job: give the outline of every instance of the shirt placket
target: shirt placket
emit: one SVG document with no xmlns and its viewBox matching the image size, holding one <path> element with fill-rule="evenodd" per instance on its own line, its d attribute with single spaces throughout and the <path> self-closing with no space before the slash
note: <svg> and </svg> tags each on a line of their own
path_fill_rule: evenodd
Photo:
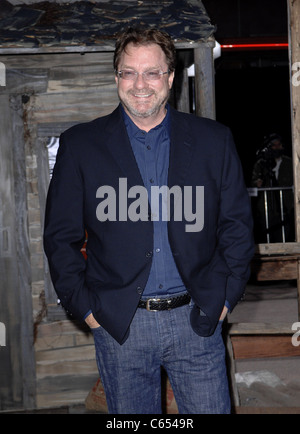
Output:
<svg viewBox="0 0 300 434">
<path fill-rule="evenodd" d="M 156 204 L 152 204 L 151 213 L 151 217 L 153 222 L 154 232 L 154 236 L 153 269 L 155 273 L 155 291 L 161 294 L 166 285 L 165 284 L 165 273 L 163 245 L 163 229 L 162 225 L 167 223 L 162 221 L 162 213 L 161 202 Z M 147 179 L 148 183 L 147 188 L 149 197 L 151 200 L 151 187 L 157 186 L 159 187 L 165 184 L 165 180 L 160 177 L 160 174 L 164 172 L 158 169 L 158 162 L 161 161 L 159 153 L 160 149 L 158 137 L 161 131 L 153 130 L 147 134 L 145 138 L 146 167 Z"/>
</svg>

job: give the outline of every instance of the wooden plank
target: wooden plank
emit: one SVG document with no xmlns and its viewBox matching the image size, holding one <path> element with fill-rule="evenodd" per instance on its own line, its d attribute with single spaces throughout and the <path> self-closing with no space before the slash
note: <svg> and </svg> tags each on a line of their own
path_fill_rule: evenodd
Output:
<svg viewBox="0 0 300 434">
<path fill-rule="evenodd" d="M 100 88 L 105 89 L 110 85 L 116 92 L 115 75 L 113 69 L 113 61 L 112 56 L 107 57 L 102 54 L 98 58 L 94 57 L 94 62 L 86 62 L 81 58 L 85 56 L 76 57 L 77 62 L 74 61 L 73 63 L 68 65 L 60 64 L 50 67 L 49 72 L 48 92 L 63 92 L 61 91 L 72 92 L 75 90 L 80 91 L 95 88 Z"/>
<path fill-rule="evenodd" d="M 19 68 L 17 69 L 9 69 L 7 65 L 0 56 L 0 60 L 5 64 L 6 68 L 6 86 L 0 88 L 1 94 L 7 93 L 8 94 L 26 94 L 30 88 L 30 92 L 35 93 L 46 91 L 46 87 L 48 71 L 42 68 L 36 69 L 29 69 L 23 70 Z"/>
<path fill-rule="evenodd" d="M 194 49 L 195 77 L 195 89 L 196 111 L 196 115 L 215 119 L 216 115 L 215 102 L 215 78 L 213 56 L 214 41 L 206 43 Z"/>
<path fill-rule="evenodd" d="M 259 336 L 232 336 L 231 338 L 235 360 L 241 359 L 262 358 L 300 357 L 300 346 L 297 347 L 292 345 L 291 338 L 290 336 L 274 335 L 265 336 L 261 335 Z"/>
<path fill-rule="evenodd" d="M 81 371 L 74 375 L 62 375 L 55 377 L 46 377 L 38 380 L 37 389 L 38 389 L 37 400 L 37 407 L 41 408 L 42 407 L 46 408 L 67 406 L 84 403 L 91 389 L 95 383 L 98 377 L 98 373 L 93 373 L 85 374 Z"/>
<path fill-rule="evenodd" d="M 300 255 L 300 243 L 298 242 L 290 242 L 288 243 L 280 243 L 260 244 L 256 245 L 256 253 L 263 255 Z"/>
<path fill-rule="evenodd" d="M 257 281 L 280 280 L 292 280 L 298 278 L 298 257 L 286 257 L 282 256 L 280 257 L 268 257 L 254 258 L 251 263 L 251 269 L 252 275 L 254 275 Z"/>
<path fill-rule="evenodd" d="M 80 53 L 84 54 L 87 53 L 91 53 L 114 52 L 115 46 L 115 41 L 107 41 L 109 42 L 96 45 L 91 45 L 85 46 L 81 45 L 73 46 L 65 46 L 61 45 L 57 46 L 31 47 L 0 47 L 0 54 L 6 55 L 33 54 L 53 54 Z M 200 46 L 202 45 L 202 42 L 192 41 L 186 42 L 184 41 L 174 40 L 176 49 L 188 49 Z"/>
<path fill-rule="evenodd" d="M 70 122 L 82 122 L 87 121 L 109 114 L 115 109 L 118 104 L 118 100 L 117 93 L 113 84 L 101 89 L 89 89 L 79 92 L 68 92 L 40 94 L 35 96 L 32 100 L 30 110 L 31 119 L 32 124 L 61 122 L 62 119 L 66 119 Z"/>
<path fill-rule="evenodd" d="M 89 335 L 91 334 L 88 327 L 85 323 L 81 323 L 76 321 L 66 320 L 62 320 L 64 321 L 47 322 L 39 324 L 37 337 L 40 338 L 59 336 L 69 334 L 73 335 L 77 333 L 82 332 Z"/>
<path fill-rule="evenodd" d="M 90 67 L 93 72 L 96 68 L 100 72 L 107 68 L 109 64 L 113 70 L 113 53 L 97 53 L 89 52 L 82 54 L 78 53 L 54 54 L 39 54 L 22 56 L 0 55 L 1 62 L 5 64 L 7 70 L 11 70 L 17 73 L 17 71 L 23 71 L 27 70 L 36 71 L 40 70 L 40 74 L 44 70 L 53 70 L 53 77 L 56 77 L 58 71 L 67 68 L 76 67 L 80 72 L 80 68 Z"/>
<path fill-rule="evenodd" d="M 280 335 L 278 334 L 287 335 L 292 335 L 296 332 L 292 330 L 292 323 L 233 323 L 229 323 L 227 327 L 228 333 L 231 335 L 261 335 L 259 334 L 268 335 Z"/>
<path fill-rule="evenodd" d="M 238 407 L 234 407 L 234 414 L 273 414 L 271 415 L 278 414 L 300 414 L 300 407 L 251 407 L 242 406 Z"/>
<path fill-rule="evenodd" d="M 54 362 L 72 361 L 76 361 L 95 360 L 95 350 L 94 343 L 90 345 L 79 346 L 75 347 L 61 348 L 50 350 L 38 351 L 36 354 L 36 360 L 37 364 L 40 364 Z"/>
<path fill-rule="evenodd" d="M 75 46 L 65 46 L 61 45 L 57 46 L 33 47 L 9 47 L 5 48 L 1 47 L 0 50 L 0 54 L 6 55 L 10 55 L 41 54 L 50 54 L 54 53 L 58 54 L 75 53 L 87 53 L 91 52 L 95 53 L 104 52 L 113 52 L 115 43 L 113 42 L 110 44 L 100 44 L 96 46 L 79 46 L 81 45 Z"/>
<path fill-rule="evenodd" d="M 92 360 L 78 360 L 54 361 L 47 363 L 48 362 L 43 363 L 39 362 L 37 365 L 37 380 L 43 379 L 48 377 L 71 376 L 80 376 L 88 374 L 93 374 L 98 375 L 98 370 L 95 358 Z"/>
</svg>

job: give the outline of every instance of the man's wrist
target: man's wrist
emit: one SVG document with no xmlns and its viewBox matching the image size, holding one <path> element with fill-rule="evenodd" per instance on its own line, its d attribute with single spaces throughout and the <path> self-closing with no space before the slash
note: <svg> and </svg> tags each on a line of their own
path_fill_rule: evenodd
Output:
<svg viewBox="0 0 300 434">
<path fill-rule="evenodd" d="M 87 317 L 86 315 L 85 321 L 90 328 L 95 328 L 100 327 L 100 324 L 97 322 L 92 313 L 90 313 Z"/>
<path fill-rule="evenodd" d="M 223 321 L 225 318 L 228 312 L 228 309 L 225 305 L 222 311 L 221 315 L 219 319 L 219 321 Z"/>
</svg>

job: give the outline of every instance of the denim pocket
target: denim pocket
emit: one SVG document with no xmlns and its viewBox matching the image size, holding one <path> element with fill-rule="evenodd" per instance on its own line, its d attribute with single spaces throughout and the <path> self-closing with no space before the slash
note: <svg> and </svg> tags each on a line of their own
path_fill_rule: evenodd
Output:
<svg viewBox="0 0 300 434">
<path fill-rule="evenodd" d="M 189 303 L 190 310 L 191 309 L 194 307 L 195 303 L 192 299 L 191 299 Z"/>
<path fill-rule="evenodd" d="M 94 328 L 90 328 L 90 329 L 93 334 L 96 333 L 102 329 L 102 326 L 101 326 Z"/>
</svg>

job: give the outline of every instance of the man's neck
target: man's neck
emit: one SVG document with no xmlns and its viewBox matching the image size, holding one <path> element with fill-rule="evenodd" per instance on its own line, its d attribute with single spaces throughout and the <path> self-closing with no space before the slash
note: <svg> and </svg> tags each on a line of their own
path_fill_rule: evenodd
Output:
<svg viewBox="0 0 300 434">
<path fill-rule="evenodd" d="M 165 117 L 167 112 L 167 110 L 164 106 L 164 109 L 160 111 L 157 115 L 153 115 L 145 118 L 131 115 L 125 107 L 123 107 L 126 113 L 139 129 L 148 132 L 152 129 L 161 124 L 161 123 Z"/>
</svg>

